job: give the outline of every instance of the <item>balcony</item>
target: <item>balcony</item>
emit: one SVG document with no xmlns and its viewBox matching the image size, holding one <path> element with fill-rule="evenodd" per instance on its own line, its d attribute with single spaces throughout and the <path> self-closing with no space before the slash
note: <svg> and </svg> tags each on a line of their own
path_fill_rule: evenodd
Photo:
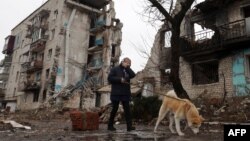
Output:
<svg viewBox="0 0 250 141">
<path fill-rule="evenodd" d="M 0 73 L 0 81 L 7 81 L 8 80 L 9 72 L 5 70 L 2 70 L 4 71 Z"/>
<path fill-rule="evenodd" d="M 80 3 L 85 5 L 99 9 L 103 8 L 104 6 L 108 4 L 109 0 L 79 0 Z"/>
<path fill-rule="evenodd" d="M 24 81 L 19 84 L 18 90 L 21 91 L 27 91 L 25 92 L 30 91 L 39 91 L 41 87 L 41 82 L 39 81 L 33 81 L 27 80 L 29 81 Z"/>
<path fill-rule="evenodd" d="M 25 72 L 30 73 L 38 71 L 42 69 L 43 67 L 43 61 L 39 60 L 35 60 L 31 62 L 26 62 L 21 65 L 22 66 L 21 71 L 21 72 Z"/>
<path fill-rule="evenodd" d="M 34 42 L 30 45 L 30 51 L 33 52 L 40 52 L 44 50 L 45 48 L 46 41 L 42 40 L 44 39 L 40 39 Z"/>
<path fill-rule="evenodd" d="M 9 35 L 11 36 L 6 37 L 5 40 L 5 45 L 4 45 L 2 53 L 5 54 L 12 54 L 14 47 L 15 40 L 15 36 Z"/>
<path fill-rule="evenodd" d="M 0 65 L 0 67 L 5 67 L 5 68 L 10 66 L 12 61 L 12 57 L 10 56 L 5 56 L 5 57 L 2 61 Z"/>
<path fill-rule="evenodd" d="M 250 41 L 250 38 L 247 27 L 248 25 L 249 27 L 250 23 L 247 23 L 245 19 L 243 19 L 219 26 L 217 28 L 217 32 L 210 30 L 200 32 L 193 34 L 195 35 L 184 36 L 182 37 L 183 41 L 187 43 L 189 45 L 187 46 L 182 46 L 182 54 L 183 56 L 187 56 L 197 54 L 197 55 L 209 53 L 231 49 L 236 49 L 236 45 L 237 45 L 237 49 L 241 47 L 245 47 Z"/>
</svg>

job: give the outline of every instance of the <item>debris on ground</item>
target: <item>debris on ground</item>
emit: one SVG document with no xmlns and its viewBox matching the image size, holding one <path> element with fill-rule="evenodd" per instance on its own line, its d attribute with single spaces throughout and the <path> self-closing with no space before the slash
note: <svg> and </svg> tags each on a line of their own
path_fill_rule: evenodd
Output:
<svg viewBox="0 0 250 141">
<path fill-rule="evenodd" d="M 4 120 L 0 121 L 0 123 L 9 124 L 14 128 L 17 128 L 30 130 L 32 128 L 29 126 L 25 126 L 21 124 L 16 122 L 17 121 L 9 120 Z"/>
<path fill-rule="evenodd" d="M 211 99 L 205 98 L 199 98 L 193 101 L 197 107 L 199 107 L 201 115 L 208 121 L 236 122 L 250 122 L 250 102 L 249 97 L 245 97 L 241 96 L 243 97 L 234 97 L 228 98 L 223 102 L 224 101 L 220 98 L 209 98 Z"/>
<path fill-rule="evenodd" d="M 113 105 L 109 104 L 108 105 L 101 107 L 101 109 L 99 113 L 100 113 L 99 122 L 102 123 L 108 123 L 108 122 L 112 108 L 112 106 Z M 120 104 L 114 121 L 117 122 L 122 120 L 123 118 L 123 113 L 124 113 L 123 109 L 121 105 Z"/>
</svg>

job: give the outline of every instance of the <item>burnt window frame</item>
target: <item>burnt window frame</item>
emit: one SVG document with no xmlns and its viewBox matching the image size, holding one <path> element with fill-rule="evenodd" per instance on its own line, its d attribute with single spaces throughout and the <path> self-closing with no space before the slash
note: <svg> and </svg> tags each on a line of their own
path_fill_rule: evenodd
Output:
<svg viewBox="0 0 250 141">
<path fill-rule="evenodd" d="M 217 60 L 208 60 L 210 61 L 196 62 L 192 63 L 191 66 L 192 81 L 192 85 L 205 85 L 209 84 L 218 83 L 219 81 L 219 61 Z M 198 70 L 198 67 L 203 68 L 203 73 L 202 70 Z M 204 77 L 198 76 L 199 74 L 201 75 L 205 75 Z M 208 69 L 210 70 L 207 70 Z M 208 79 L 205 79 L 206 78 Z"/>
<path fill-rule="evenodd" d="M 37 90 L 33 92 L 33 102 L 38 102 L 39 100 L 39 90 L 38 92 Z"/>
<path fill-rule="evenodd" d="M 244 19 L 245 18 L 250 18 L 250 11 L 247 11 L 250 9 L 250 5 L 243 5 L 245 6 L 241 6 L 241 11 Z"/>
</svg>

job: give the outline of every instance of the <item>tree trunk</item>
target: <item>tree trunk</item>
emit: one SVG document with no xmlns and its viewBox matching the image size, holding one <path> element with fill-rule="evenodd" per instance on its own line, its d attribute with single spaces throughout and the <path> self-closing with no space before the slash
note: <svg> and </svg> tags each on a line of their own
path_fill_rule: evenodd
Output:
<svg viewBox="0 0 250 141">
<path fill-rule="evenodd" d="M 174 29 L 173 31 L 172 29 L 171 46 L 171 54 L 172 52 L 171 61 L 171 68 L 170 79 L 173 85 L 173 87 L 178 97 L 183 98 L 190 99 L 187 93 L 183 87 L 181 81 L 179 77 L 179 68 L 180 48 L 180 43 L 179 45 L 180 39 L 180 33 L 179 29 Z"/>
<path fill-rule="evenodd" d="M 173 10 L 172 15 L 168 12 L 158 0 L 147 0 L 151 2 L 151 4 L 159 10 L 165 18 L 168 23 L 172 25 L 169 25 L 169 27 L 171 27 L 172 36 L 171 39 L 171 55 L 172 53 L 171 60 L 171 68 L 170 79 L 173 85 L 175 91 L 178 97 L 190 99 L 187 93 L 183 87 L 181 81 L 179 77 L 179 67 L 180 49 L 180 40 L 181 42 L 180 33 L 180 29 L 181 23 L 186 13 L 191 6 L 194 1 L 195 0 L 177 0 L 176 3 L 174 11 Z"/>
</svg>

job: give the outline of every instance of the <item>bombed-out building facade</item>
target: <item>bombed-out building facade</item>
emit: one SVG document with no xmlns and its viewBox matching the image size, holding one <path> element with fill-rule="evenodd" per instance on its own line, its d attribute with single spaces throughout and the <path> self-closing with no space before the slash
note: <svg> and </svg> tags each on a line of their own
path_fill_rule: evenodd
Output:
<svg viewBox="0 0 250 141">
<path fill-rule="evenodd" d="M 11 111 L 18 109 L 23 110 L 37 108 L 42 105 L 47 105 L 53 103 L 61 103 L 72 108 L 85 108 L 107 104 L 108 95 L 101 95 L 95 92 L 97 89 L 107 84 L 107 76 L 110 68 L 118 63 L 121 52 L 120 46 L 122 38 L 122 29 L 123 25 L 121 21 L 115 17 L 114 1 L 108 0 L 48 0 L 20 23 L 12 29 L 11 34 L 5 40 L 5 44 L 3 50 L 5 57 L 1 64 L 3 69 L 2 74 L 5 73 L 4 78 L 1 74 L 1 80 L 3 84 L 4 97 L 1 103 L 6 107 L 10 107 Z"/>
<path fill-rule="evenodd" d="M 179 67 L 180 67 L 179 73 L 180 79 L 184 88 L 187 92 L 190 98 L 196 98 L 199 96 L 210 98 L 214 97 L 219 98 L 235 96 L 249 96 L 250 92 L 250 27 L 250 0 L 205 0 L 197 4 L 187 12 L 182 22 L 180 29 L 181 32 L 180 49 L 181 54 Z M 143 89 L 150 89 L 147 93 L 156 94 L 155 90 L 159 88 L 161 92 L 166 90 L 173 89 L 169 77 L 169 73 L 171 66 L 171 48 L 168 42 L 169 29 L 165 32 L 163 27 L 161 27 L 155 36 L 155 38 L 148 61 L 144 69 L 137 75 L 138 79 L 144 81 L 144 87 L 149 86 Z M 166 34 L 162 34 L 163 31 Z"/>
<path fill-rule="evenodd" d="M 202 94 L 207 94 L 208 97 L 239 96 L 246 96 L 250 94 L 250 26 L 250 0 L 206 0 L 198 4 L 191 10 L 187 14 L 183 22 L 181 27 L 183 43 L 181 49 L 182 54 L 180 60 L 180 78 L 185 89 L 192 99 Z M 201 30 L 197 32 L 197 27 L 200 27 Z"/>
</svg>

